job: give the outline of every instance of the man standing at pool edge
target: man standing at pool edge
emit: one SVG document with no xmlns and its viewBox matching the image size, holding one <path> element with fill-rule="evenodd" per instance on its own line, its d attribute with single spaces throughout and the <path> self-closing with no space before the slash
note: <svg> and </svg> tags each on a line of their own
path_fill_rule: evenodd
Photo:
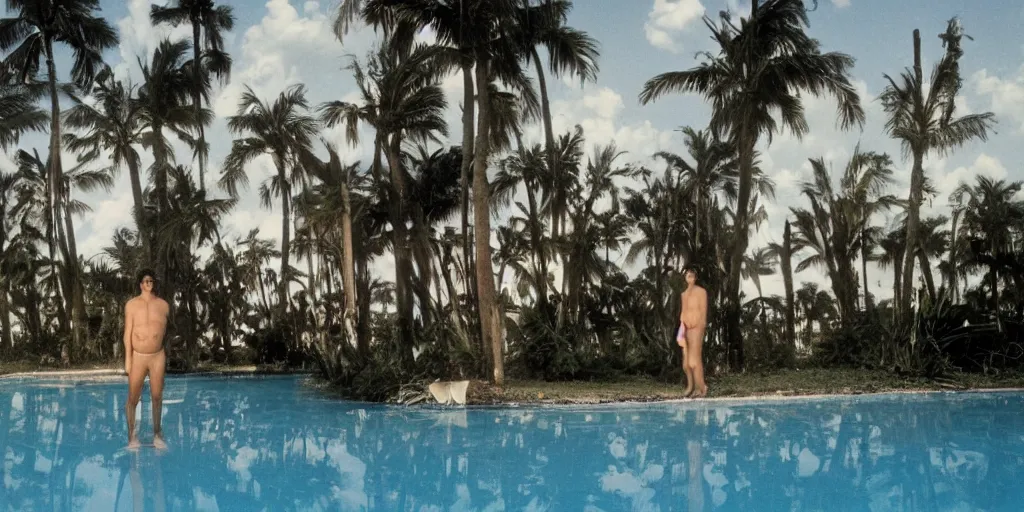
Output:
<svg viewBox="0 0 1024 512">
<path fill-rule="evenodd" d="M 683 366 L 687 379 L 687 387 L 684 396 L 704 397 L 707 393 L 707 387 L 704 377 L 704 368 L 702 360 L 702 345 L 707 323 L 707 291 L 695 282 L 697 277 L 695 269 L 689 267 L 684 270 L 684 275 L 687 286 L 681 296 L 680 327 L 680 333 L 683 339 L 678 340 L 683 350 Z"/>
<path fill-rule="evenodd" d="M 135 410 L 141 398 L 142 387 L 148 374 L 150 382 L 152 415 L 154 437 L 153 446 L 161 450 L 166 448 L 161 429 L 162 397 L 166 359 L 163 343 L 169 309 L 168 303 L 154 294 L 155 279 L 153 271 L 146 269 L 138 274 L 139 295 L 128 301 L 125 307 L 125 328 L 124 333 L 125 357 L 125 369 L 129 383 L 128 399 L 126 403 L 126 414 L 129 440 L 128 449 L 137 449 L 140 445 L 135 427 Z"/>
</svg>

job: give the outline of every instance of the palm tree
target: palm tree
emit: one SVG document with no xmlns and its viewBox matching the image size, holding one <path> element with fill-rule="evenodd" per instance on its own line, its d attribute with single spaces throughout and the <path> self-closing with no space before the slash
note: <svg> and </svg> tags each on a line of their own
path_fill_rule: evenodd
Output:
<svg viewBox="0 0 1024 512">
<path fill-rule="evenodd" d="M 520 32 L 511 38 L 523 45 L 518 51 L 527 64 L 531 63 L 535 66 L 541 103 L 541 116 L 543 123 L 548 170 L 553 176 L 559 174 L 547 86 L 543 65 L 537 46 L 543 46 L 547 49 L 550 72 L 554 75 L 572 74 L 578 77 L 582 83 L 588 80 L 595 81 L 599 68 L 596 62 L 599 54 L 597 41 L 585 32 L 566 26 L 568 14 L 574 4 L 568 0 L 545 0 L 540 6 L 525 5 L 517 11 L 518 20 L 512 25 Z M 556 222 L 553 226 L 553 236 L 557 239 L 559 226 Z"/>
<path fill-rule="evenodd" d="M 794 240 L 790 221 L 788 217 L 784 224 L 782 244 L 774 242 L 769 244 L 769 248 L 774 256 L 779 260 L 785 291 L 785 331 L 786 341 L 795 348 L 795 310 L 792 259 L 794 255 L 802 249 L 799 240 Z"/>
<path fill-rule="evenodd" d="M 879 154 L 872 152 L 861 152 L 859 146 L 855 150 L 841 180 L 842 193 L 850 199 L 859 222 L 859 243 L 861 251 L 862 276 L 864 287 L 864 302 L 866 310 L 871 310 L 872 306 L 868 284 L 867 265 L 874 242 L 879 236 L 879 230 L 870 227 L 871 218 L 878 213 L 889 210 L 900 203 L 895 196 L 886 192 L 887 188 L 896 182 L 893 178 L 892 159 L 886 154 Z"/>
<path fill-rule="evenodd" d="M 192 78 L 191 91 L 198 135 L 196 150 L 199 161 L 199 189 L 205 192 L 205 169 L 208 153 L 204 130 L 205 123 L 197 122 L 203 118 L 201 111 L 203 97 L 208 95 L 208 75 L 214 75 L 223 80 L 230 78 L 231 59 L 225 51 L 222 33 L 232 31 L 235 22 L 232 7 L 224 5 L 215 6 L 213 0 L 174 0 L 172 6 L 151 5 L 150 14 L 151 23 L 157 25 L 165 23 L 175 27 L 188 22 L 192 28 L 192 40 L 193 58 L 190 64 Z"/>
<path fill-rule="evenodd" d="M 312 150 L 312 142 L 316 136 L 318 128 L 315 120 L 304 112 L 309 108 L 303 85 L 294 85 L 279 94 L 272 105 L 260 100 L 248 86 L 242 94 L 236 115 L 229 117 L 228 126 L 230 132 L 246 136 L 233 141 L 232 148 L 224 163 L 220 185 L 233 197 L 238 197 L 238 185 L 247 185 L 246 165 L 257 157 L 267 154 L 271 156 L 277 173 L 261 185 L 260 195 L 264 206 L 270 207 L 272 196 L 280 197 L 282 217 L 281 266 L 278 294 L 278 303 L 285 313 L 288 309 L 288 289 L 291 273 L 288 266 L 290 249 L 291 207 L 290 202 L 293 185 L 302 177 L 304 170 L 300 160 L 304 154 Z"/>
<path fill-rule="evenodd" d="M 15 15 L 0 21 L 0 51 L 8 52 L 3 64 L 20 84 L 38 83 L 40 63 L 45 60 L 50 100 L 50 126 L 49 167 L 46 174 L 47 221 L 46 232 L 50 258 L 54 260 L 55 246 L 54 231 L 59 228 L 60 213 L 63 208 L 60 201 L 63 178 L 61 155 L 61 133 L 57 70 L 54 58 L 54 42 L 67 44 L 73 50 L 72 81 L 80 87 L 85 87 L 92 81 L 102 61 L 102 52 L 117 45 L 119 41 L 116 33 L 106 20 L 92 14 L 99 9 L 99 0 L 40 0 L 33 2 L 22 0 L 7 0 L 7 11 Z M 76 343 L 81 341 L 84 318 L 77 318 L 73 333 Z M 77 255 L 64 251 L 66 266 L 77 266 Z M 72 279 L 80 278 L 76 272 Z M 39 122 L 38 113 L 35 122 Z"/>
<path fill-rule="evenodd" d="M 904 157 L 911 156 L 912 162 L 909 198 L 907 204 L 906 247 L 918 246 L 920 225 L 920 206 L 924 198 L 925 177 L 923 163 L 925 156 L 934 150 L 942 155 L 975 139 L 986 140 L 990 128 L 994 122 L 994 115 L 990 112 L 966 115 L 953 119 L 956 97 L 960 87 L 959 61 L 963 54 L 959 40 L 964 36 L 958 20 L 954 18 L 948 22 L 946 33 L 940 36 L 947 51 L 934 68 L 929 84 L 925 84 L 921 64 L 919 29 L 913 32 L 914 54 L 914 69 L 904 71 L 898 82 L 886 75 L 888 84 L 880 96 L 884 109 L 888 116 L 886 127 L 887 134 L 901 141 Z M 901 288 L 895 302 L 897 312 L 909 312 L 913 285 L 914 259 L 917 251 L 904 251 Z"/>
<path fill-rule="evenodd" d="M 950 197 L 950 201 L 956 205 L 955 213 L 960 220 L 957 236 L 963 240 L 970 249 L 967 253 L 972 260 L 960 263 L 975 266 L 986 263 L 989 268 L 988 277 L 993 311 L 999 311 L 999 295 L 998 290 L 1000 258 L 1020 250 L 1014 236 L 1015 232 L 1024 221 L 1024 202 L 1014 198 L 1024 188 L 1024 182 L 1018 181 L 1009 182 L 979 175 L 972 186 L 962 182 Z"/>
<path fill-rule="evenodd" d="M 744 257 L 744 263 L 741 271 L 743 279 L 749 279 L 753 282 L 758 293 L 759 298 L 763 296 L 760 279 L 759 277 L 773 275 L 775 272 L 776 255 L 769 247 L 763 247 L 753 251 Z"/>
<path fill-rule="evenodd" d="M 334 26 L 335 34 L 341 39 L 357 16 L 374 27 L 384 27 L 386 34 L 394 31 L 407 41 L 415 31 L 428 26 L 434 30 L 438 44 L 445 48 L 454 50 L 464 79 L 463 126 L 463 190 L 469 190 L 469 166 L 472 162 L 472 183 L 476 256 L 476 288 L 484 346 L 488 347 L 493 364 L 493 380 L 499 384 L 503 382 L 503 330 L 496 297 L 490 243 L 490 192 L 486 171 L 494 134 L 495 108 L 492 82 L 497 80 L 516 91 L 525 105 L 524 112 L 535 112 L 536 99 L 520 65 L 517 16 L 520 0 L 428 0 L 412 3 L 399 3 L 386 0 L 343 0 L 340 5 Z M 468 221 L 467 216 L 468 201 L 464 192 L 463 220 L 464 236 Z M 474 84 L 478 111 L 474 113 Z M 474 131 L 474 117 L 477 123 Z"/>
<path fill-rule="evenodd" d="M 360 320 L 357 307 L 358 293 L 355 281 L 355 259 L 353 239 L 353 219 L 359 212 L 355 210 L 352 198 L 352 190 L 360 188 L 360 182 L 365 180 L 365 176 L 360 176 L 358 172 L 359 163 L 343 165 L 335 146 L 324 141 L 329 154 L 329 160 L 325 162 L 319 160 L 311 153 L 306 154 L 307 173 L 320 181 L 311 188 L 316 195 L 316 207 L 309 212 L 308 222 L 315 225 L 321 223 L 334 226 L 340 216 L 342 230 L 341 271 L 344 290 L 344 301 L 343 320 L 350 343 L 355 341 L 359 350 L 365 355 L 369 349 L 368 340 L 359 340 L 357 336 L 357 325 Z"/>
<path fill-rule="evenodd" d="M 62 175 L 56 203 L 61 206 L 56 220 L 57 236 L 65 263 L 60 276 L 61 285 L 65 291 L 66 307 L 72 314 L 72 322 L 76 324 L 71 347 L 62 348 L 61 355 L 63 363 L 70 363 L 74 351 L 84 349 L 84 333 L 78 334 L 78 328 L 84 323 L 86 318 L 83 275 L 77 251 L 73 217 L 90 211 L 90 206 L 73 198 L 73 192 L 79 190 L 87 192 L 102 188 L 108 192 L 113 185 L 112 168 L 103 168 L 94 170 L 86 168 L 86 163 L 82 163 Z M 45 177 L 51 168 L 50 157 L 45 163 L 40 157 L 38 151 L 29 152 L 19 149 L 15 159 L 18 165 L 18 172 L 24 182 L 33 184 L 37 196 L 46 189 L 47 181 Z"/>
<path fill-rule="evenodd" d="M 152 232 L 145 222 L 142 181 L 140 173 L 140 157 L 134 146 L 143 143 L 143 128 L 141 113 L 144 105 L 131 96 L 135 90 L 134 86 L 124 84 L 114 79 L 110 69 L 106 68 L 98 77 L 91 93 L 96 103 L 86 102 L 77 95 L 72 96 L 73 106 L 64 112 L 64 121 L 70 129 L 86 130 L 84 135 L 69 133 L 64 135 L 64 141 L 70 150 L 83 153 L 83 160 L 98 158 L 102 151 L 108 151 L 115 167 L 127 167 L 129 174 L 134 205 L 134 216 L 142 243 L 144 261 L 149 261 L 152 256 Z"/>
<path fill-rule="evenodd" d="M 154 159 L 151 175 L 154 181 L 154 189 L 157 199 L 157 213 L 155 225 L 163 225 L 170 209 L 169 200 L 168 174 L 172 167 L 173 153 L 169 140 L 165 137 L 164 130 L 172 131 L 180 140 L 193 145 L 193 137 L 186 131 L 200 122 L 210 118 L 212 114 L 207 110 L 201 112 L 202 120 L 197 120 L 195 111 L 187 105 L 189 94 L 190 76 L 184 59 L 190 47 L 187 41 L 172 42 L 166 39 L 158 45 L 149 63 L 138 62 L 142 70 L 143 82 L 138 90 L 138 116 L 140 125 L 148 130 L 141 134 L 143 145 L 152 148 Z M 171 281 L 163 275 L 168 285 Z"/>
<path fill-rule="evenodd" d="M 782 125 L 800 138 L 808 129 L 798 92 L 820 95 L 829 93 L 837 98 L 840 124 L 844 129 L 863 122 L 864 114 L 858 95 L 850 82 L 849 73 L 854 59 L 842 53 L 820 53 L 818 41 L 808 37 L 803 28 L 809 22 L 803 0 L 754 0 L 751 15 L 735 25 L 724 12 L 718 26 L 705 16 L 705 22 L 719 46 L 719 55 L 704 54 L 705 62 L 690 70 L 664 73 L 647 81 L 640 95 L 641 104 L 647 104 L 670 92 L 681 91 L 698 92 L 714 105 L 709 129 L 716 134 L 728 134 L 737 146 L 739 161 L 738 215 L 734 225 L 735 239 L 730 256 L 727 292 L 731 331 L 729 341 L 735 355 L 731 365 L 741 370 L 743 362 L 742 334 L 738 327 L 740 312 L 739 289 L 739 269 L 747 246 L 749 205 L 752 192 L 755 147 L 762 136 L 770 138 Z M 779 112 L 778 122 L 773 114 Z"/>
<path fill-rule="evenodd" d="M 409 186 L 408 170 L 402 164 L 402 144 L 407 138 L 419 142 L 437 139 L 437 135 L 447 135 L 447 126 L 442 115 L 448 104 L 440 86 L 438 70 L 444 70 L 443 52 L 437 48 L 418 44 L 408 55 L 403 55 L 403 49 L 397 42 L 386 40 L 369 59 L 368 72 L 354 59 L 349 67 L 353 70 L 364 104 L 360 105 L 339 101 L 328 102 L 320 107 L 322 122 L 329 127 L 345 122 L 347 139 L 353 144 L 358 143 L 357 126 L 360 121 L 368 123 L 376 129 L 374 171 L 378 181 L 382 180 L 378 163 L 382 152 L 388 163 L 390 185 L 393 192 L 389 194 L 396 271 L 395 282 L 399 319 L 399 339 L 406 354 L 411 360 L 413 353 L 413 317 L 411 292 L 412 262 L 407 224 L 409 213 L 407 209 Z"/>
</svg>

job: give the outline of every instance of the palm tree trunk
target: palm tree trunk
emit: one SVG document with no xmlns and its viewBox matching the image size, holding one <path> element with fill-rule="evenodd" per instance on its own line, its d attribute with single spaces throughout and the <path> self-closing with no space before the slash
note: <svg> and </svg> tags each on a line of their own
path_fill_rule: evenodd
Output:
<svg viewBox="0 0 1024 512">
<path fill-rule="evenodd" d="M 547 304 L 547 276 L 548 274 L 546 252 L 542 239 L 540 220 L 534 189 L 527 182 L 527 191 L 528 205 L 530 212 L 530 232 L 531 242 L 538 268 L 539 277 L 537 281 L 538 306 L 542 312 Z"/>
<path fill-rule="evenodd" d="M 558 176 L 557 167 L 559 162 L 555 155 L 555 143 L 553 135 L 552 121 L 546 80 L 539 53 L 535 46 L 530 49 L 538 77 L 538 87 L 540 92 L 543 124 L 545 135 L 545 147 L 549 172 L 554 176 Z M 528 190 L 531 212 L 531 236 L 533 244 L 538 250 L 541 274 L 541 279 L 538 280 L 538 294 L 541 307 L 547 302 L 547 285 L 546 281 L 547 271 L 547 262 L 544 253 L 540 248 L 539 220 L 534 204 L 535 200 L 531 191 Z"/>
<path fill-rule="evenodd" d="M 55 227 L 59 227 L 60 200 L 59 196 L 63 179 L 62 171 L 61 142 L 60 107 L 56 83 L 57 79 L 53 53 L 52 38 L 47 36 L 44 43 L 47 62 L 48 81 L 51 103 L 51 119 L 49 153 L 49 164 L 46 183 L 47 194 L 47 222 L 46 235 L 51 265 L 55 265 L 56 239 Z M 66 333 L 67 325 L 66 311 L 61 315 L 60 324 Z M 70 290 L 64 289 L 65 299 Z"/>
<path fill-rule="evenodd" d="M 77 247 L 72 216 L 67 203 L 69 198 L 65 198 L 62 205 L 64 209 L 64 220 L 66 225 L 68 250 L 71 260 L 69 267 L 71 280 L 72 308 L 74 350 L 82 350 L 85 339 L 85 326 L 86 316 L 82 270 L 78 260 Z"/>
<path fill-rule="evenodd" d="M 476 273 L 481 326 L 485 346 L 489 346 L 493 362 L 493 380 L 496 385 L 503 385 L 504 380 L 503 357 L 503 338 L 500 314 L 496 301 L 494 275 L 491 259 L 490 236 L 489 186 L 486 173 L 489 153 L 490 123 L 491 108 L 488 88 L 489 82 L 489 59 L 484 55 L 478 53 L 475 70 L 479 110 L 477 137 L 473 163 L 474 229 L 476 252 Z"/>
<path fill-rule="evenodd" d="M 462 158 L 460 172 L 461 194 L 461 220 L 463 252 L 463 264 L 468 268 L 471 263 L 472 243 L 469 234 L 469 197 L 471 186 L 469 180 L 470 172 L 474 163 L 475 111 L 475 104 L 473 68 L 473 62 L 467 57 L 463 57 L 461 65 L 462 71 L 464 92 L 462 121 L 463 125 Z M 476 297 L 477 285 L 472 273 L 468 272 L 464 273 L 466 280 L 464 288 L 469 298 L 470 309 L 477 304 Z M 487 354 L 488 350 L 484 343 L 481 331 L 469 329 L 482 354 Z"/>
<path fill-rule="evenodd" d="M 862 272 L 864 287 L 864 306 L 866 311 L 870 313 L 873 309 L 873 303 L 869 289 L 869 284 L 867 270 L 868 253 L 866 235 L 866 221 L 862 223 L 861 234 L 861 254 Z"/>
<path fill-rule="evenodd" d="M 356 331 L 358 313 L 356 305 L 358 296 L 355 284 L 355 262 L 353 248 L 352 217 L 351 212 L 351 200 L 348 185 L 348 175 L 342 177 L 341 185 L 342 203 L 342 230 L 343 234 L 342 269 L 345 308 L 343 314 L 343 320 L 346 334 L 350 343 L 355 343 L 362 354 L 366 356 L 369 347 L 355 342 L 358 338 Z"/>
<path fill-rule="evenodd" d="M 396 305 L 399 318 L 399 340 L 403 356 L 412 362 L 413 354 L 413 325 L 411 292 L 411 260 L 405 211 L 406 185 L 400 159 L 401 141 L 400 134 L 391 134 L 391 139 L 387 145 L 386 156 L 390 170 L 391 182 L 394 191 L 390 196 L 390 208 L 393 231 L 393 249 L 395 260 L 395 281 Z"/>
<path fill-rule="evenodd" d="M 277 157 L 278 178 L 282 186 L 281 194 L 282 214 L 282 236 L 281 263 L 278 286 L 278 306 L 282 313 L 287 313 L 289 307 L 288 292 L 290 281 L 288 276 L 289 268 L 291 224 L 290 205 L 290 187 L 287 182 L 287 178 L 284 166 L 284 159 L 281 157 Z"/>
<path fill-rule="evenodd" d="M 791 226 L 788 219 L 784 223 L 783 244 L 780 256 L 780 266 L 783 275 L 786 305 L 785 306 L 785 330 L 786 342 L 793 347 L 794 353 L 796 349 L 795 338 L 795 302 L 793 285 L 792 260 L 792 241 Z"/>
<path fill-rule="evenodd" d="M 3 355 L 5 351 L 12 349 L 13 343 L 12 328 L 10 318 L 10 308 L 8 300 L 9 294 L 9 284 L 6 278 L 0 287 L 0 332 L 0 343 L 2 343 L 2 347 L 0 347 L 0 355 Z"/>
<path fill-rule="evenodd" d="M 198 134 L 198 141 L 199 187 L 201 192 L 205 192 L 205 168 L 207 151 L 205 143 L 205 136 L 203 123 L 199 121 L 201 115 L 202 103 L 201 97 L 203 82 L 203 72 L 201 58 L 200 21 L 194 17 L 191 20 L 193 35 L 193 84 L 192 97 L 196 120 L 196 127 Z"/>
<path fill-rule="evenodd" d="M 926 254 L 922 250 L 918 250 L 917 253 L 918 261 L 921 267 L 921 271 L 929 294 L 929 299 L 934 302 L 937 297 L 937 292 L 931 270 L 931 266 Z"/>
<path fill-rule="evenodd" d="M 145 217 L 144 204 L 139 165 L 139 161 L 133 154 L 128 157 L 128 167 L 134 205 L 134 211 L 139 238 L 142 244 L 143 250 L 143 261 L 150 261 L 152 257 L 152 243 L 151 232 L 145 221 Z"/>
<path fill-rule="evenodd" d="M 733 243 L 728 275 L 727 316 L 728 335 L 727 344 L 731 357 L 729 362 L 733 370 L 742 372 L 744 361 L 742 332 L 739 326 L 741 318 L 741 308 L 739 295 L 741 282 L 740 271 L 744 254 L 747 247 L 749 225 L 748 221 L 749 206 L 752 189 L 752 181 L 754 150 L 756 143 L 756 135 L 749 133 L 748 127 L 744 126 L 740 129 L 739 141 L 741 145 L 739 154 L 740 174 Z"/>
<path fill-rule="evenodd" d="M 920 143 L 916 143 L 912 149 L 913 161 L 910 184 L 909 202 L 907 206 L 906 237 L 905 251 L 903 261 L 903 284 L 899 298 L 898 307 L 901 315 L 909 314 L 913 287 L 914 262 L 918 238 L 920 205 L 923 197 L 924 174 L 923 167 L 924 148 Z M 918 84 L 923 83 L 920 48 L 920 32 L 916 28 L 913 33 L 914 55 L 914 73 Z"/>
</svg>

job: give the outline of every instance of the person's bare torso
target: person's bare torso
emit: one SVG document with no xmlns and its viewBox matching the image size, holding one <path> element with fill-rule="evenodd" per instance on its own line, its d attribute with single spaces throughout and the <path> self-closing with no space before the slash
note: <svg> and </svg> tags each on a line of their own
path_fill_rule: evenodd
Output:
<svg viewBox="0 0 1024 512">
<path fill-rule="evenodd" d="M 163 338 L 165 333 L 168 313 L 168 304 L 163 300 L 154 296 L 147 300 L 138 296 L 129 303 L 128 313 L 132 320 L 132 329 L 131 333 L 132 349 L 137 352 L 146 354 L 159 352 L 163 347 Z"/>
<path fill-rule="evenodd" d="M 702 327 L 705 322 L 705 312 L 702 307 L 702 301 L 696 299 L 701 295 L 705 293 L 704 289 L 698 286 L 692 286 L 682 293 L 682 319 L 687 328 Z"/>
</svg>

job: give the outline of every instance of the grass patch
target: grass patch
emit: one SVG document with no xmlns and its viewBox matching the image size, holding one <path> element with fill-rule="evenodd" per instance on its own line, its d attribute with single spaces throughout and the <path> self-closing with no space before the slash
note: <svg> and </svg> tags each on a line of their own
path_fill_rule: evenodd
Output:
<svg viewBox="0 0 1024 512">
<path fill-rule="evenodd" d="M 708 379 L 709 397 L 794 396 L 824 394 L 858 394 L 903 391 L 924 391 L 1011 388 L 1024 388 L 1024 372 L 997 375 L 955 374 L 946 379 L 938 380 L 900 376 L 888 372 L 846 369 L 802 369 L 762 373 L 729 374 Z M 625 401 L 642 402 L 683 398 L 683 385 L 667 383 L 650 379 L 631 379 L 615 382 L 579 382 L 509 381 L 502 389 L 481 381 L 472 382 L 466 401 L 473 404 L 531 403 L 571 404 L 576 403 L 603 403 Z"/>
</svg>

